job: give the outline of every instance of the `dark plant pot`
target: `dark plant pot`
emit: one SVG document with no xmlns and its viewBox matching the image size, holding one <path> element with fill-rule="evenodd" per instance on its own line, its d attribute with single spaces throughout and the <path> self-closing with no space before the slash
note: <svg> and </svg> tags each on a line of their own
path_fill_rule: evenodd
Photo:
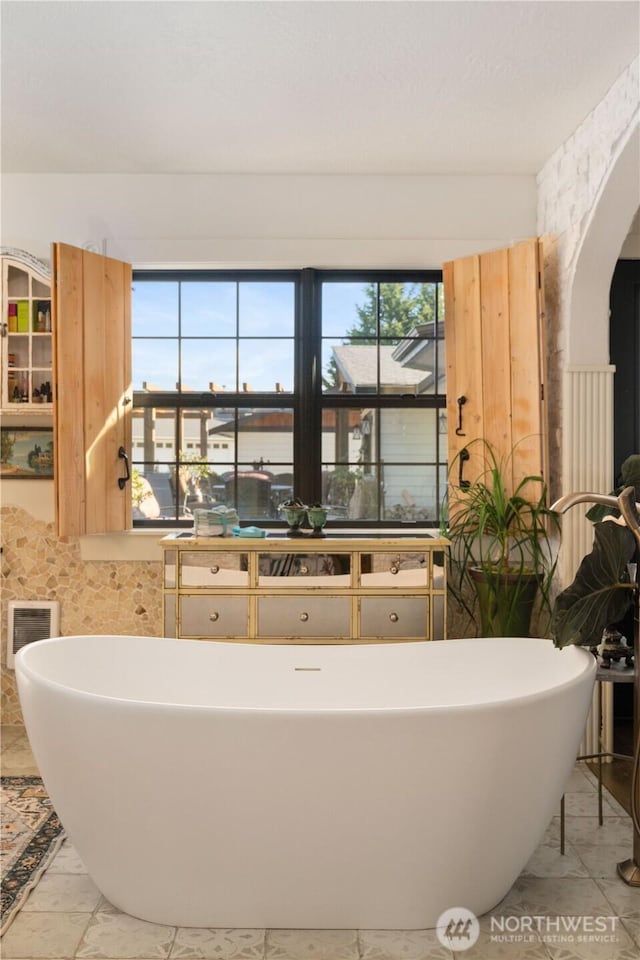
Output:
<svg viewBox="0 0 640 960">
<path fill-rule="evenodd" d="M 539 584 L 540 576 L 534 573 L 499 573 L 478 568 L 469 568 L 469 573 L 474 585 L 479 602 L 482 636 L 487 637 L 509 636 L 520 637 L 530 637 L 530 624 Z"/>
</svg>

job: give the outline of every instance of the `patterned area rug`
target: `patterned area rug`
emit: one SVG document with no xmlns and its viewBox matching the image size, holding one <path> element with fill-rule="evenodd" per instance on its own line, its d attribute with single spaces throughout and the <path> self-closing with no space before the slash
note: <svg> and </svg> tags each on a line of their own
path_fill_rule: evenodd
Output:
<svg viewBox="0 0 640 960">
<path fill-rule="evenodd" d="M 25 901 L 27 896 L 55 855 L 64 838 L 63 828 L 39 777 L 31 776 L 4 776 L 0 778 L 1 788 L 1 837 L 0 852 L 1 894 L 0 935 L 5 932 Z"/>
</svg>

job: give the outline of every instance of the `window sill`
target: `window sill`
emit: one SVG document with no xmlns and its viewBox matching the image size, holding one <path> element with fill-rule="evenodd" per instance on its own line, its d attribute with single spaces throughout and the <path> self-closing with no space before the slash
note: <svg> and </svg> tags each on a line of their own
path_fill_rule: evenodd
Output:
<svg viewBox="0 0 640 960">
<path fill-rule="evenodd" d="M 163 529 L 149 529 L 134 529 L 117 533 L 88 535 L 80 537 L 80 554 L 83 561 L 97 562 L 120 561 L 151 561 L 162 562 L 162 549 L 159 544 L 160 539 L 168 532 Z"/>
</svg>

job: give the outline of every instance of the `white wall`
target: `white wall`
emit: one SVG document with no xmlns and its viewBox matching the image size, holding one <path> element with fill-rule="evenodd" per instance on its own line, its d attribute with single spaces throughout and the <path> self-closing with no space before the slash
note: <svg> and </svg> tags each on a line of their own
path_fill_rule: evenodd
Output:
<svg viewBox="0 0 640 960">
<path fill-rule="evenodd" d="M 139 266 L 168 264 L 279 267 L 439 267 L 446 260 L 498 247 L 536 234 L 536 185 L 534 176 L 475 176 L 107 175 L 8 174 L 3 177 L 2 242 L 49 259 L 51 240 L 80 245 L 106 242 L 106 253 Z"/>
</svg>

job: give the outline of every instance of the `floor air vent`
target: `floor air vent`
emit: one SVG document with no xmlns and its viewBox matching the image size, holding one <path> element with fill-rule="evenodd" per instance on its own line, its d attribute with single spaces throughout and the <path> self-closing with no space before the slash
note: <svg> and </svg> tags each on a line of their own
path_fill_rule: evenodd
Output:
<svg viewBox="0 0 640 960">
<path fill-rule="evenodd" d="M 7 665 L 8 669 L 14 669 L 14 658 L 18 651 L 23 647 L 33 642 L 55 636 L 59 634 L 59 601 L 10 601 L 8 605 L 8 632 Z"/>
</svg>

